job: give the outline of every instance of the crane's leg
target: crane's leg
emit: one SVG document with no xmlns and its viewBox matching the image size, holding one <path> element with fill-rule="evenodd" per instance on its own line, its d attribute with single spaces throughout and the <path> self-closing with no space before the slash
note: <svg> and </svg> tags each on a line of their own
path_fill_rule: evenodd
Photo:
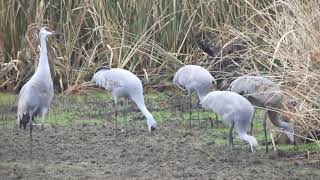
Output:
<svg viewBox="0 0 320 180">
<path fill-rule="evenodd" d="M 197 117 L 198 121 L 198 125 L 200 129 L 201 125 L 200 112 L 198 111 L 202 111 L 202 109 L 200 105 L 200 100 L 198 100 L 196 107 Z"/>
<path fill-rule="evenodd" d="M 197 116 L 199 128 L 201 127 L 201 122 L 199 110 L 197 107 Z"/>
<path fill-rule="evenodd" d="M 210 118 L 210 123 L 212 129 L 214 126 L 214 124 L 212 118 Z M 217 113 L 214 112 L 215 116 L 215 120 L 217 124 L 218 122 L 218 117 Z"/>
<path fill-rule="evenodd" d="M 128 106 L 128 98 L 125 98 L 125 100 L 124 104 L 125 102 L 123 110 L 124 117 L 125 129 L 126 134 L 127 132 L 127 122 L 126 124 L 127 113 L 126 113 Z"/>
<path fill-rule="evenodd" d="M 232 133 L 234 126 L 235 123 L 233 122 L 232 121 L 228 136 L 228 143 L 229 149 L 233 150 L 234 148 L 233 138 Z"/>
<path fill-rule="evenodd" d="M 218 120 L 218 115 L 219 114 L 215 113 L 215 120 L 218 125 L 219 121 L 218 123 L 219 118 Z"/>
<path fill-rule="evenodd" d="M 250 128 L 250 134 L 252 137 L 253 131 L 253 123 L 256 111 L 256 108 L 254 108 L 253 116 L 251 121 Z"/>
<path fill-rule="evenodd" d="M 33 122 L 33 117 L 32 113 L 29 113 L 29 120 L 30 134 L 30 138 L 32 138 Z"/>
<path fill-rule="evenodd" d="M 209 117 L 211 128 L 215 127 L 214 126 L 213 121 L 211 117 Z"/>
<path fill-rule="evenodd" d="M 118 131 L 117 122 L 117 118 L 118 114 L 117 109 L 117 100 L 116 98 L 114 103 L 115 115 L 115 122 L 116 134 L 117 137 L 117 129 Z"/>
<path fill-rule="evenodd" d="M 30 111 L 29 115 L 29 119 L 30 131 L 30 158 L 32 154 L 32 136 L 33 124 L 32 120 L 33 122 L 33 115 Z"/>
<path fill-rule="evenodd" d="M 44 130 L 44 125 L 45 117 L 47 113 L 48 109 L 43 109 L 42 112 L 41 117 L 42 115 L 42 119 L 41 130 Z"/>
<path fill-rule="evenodd" d="M 263 125 L 265 138 L 266 152 L 268 152 L 268 148 L 267 135 L 266 121 L 267 119 L 268 109 L 267 111 L 266 109 L 265 114 L 263 121 Z"/>
<path fill-rule="evenodd" d="M 189 97 L 189 128 L 191 128 L 192 113 L 192 96 L 190 92 Z"/>
</svg>

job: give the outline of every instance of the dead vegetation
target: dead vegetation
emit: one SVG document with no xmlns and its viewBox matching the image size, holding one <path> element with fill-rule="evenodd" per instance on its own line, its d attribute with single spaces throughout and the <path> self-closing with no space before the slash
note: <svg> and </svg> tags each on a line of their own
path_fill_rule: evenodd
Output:
<svg viewBox="0 0 320 180">
<path fill-rule="evenodd" d="M 144 0 L 137 2 L 132 0 L 116 2 L 83 0 L 79 1 L 54 1 L 34 0 L 21 2 L 12 0 L 0 2 L 0 61 L 1 65 L 0 80 L 0 91 L 18 91 L 31 76 L 37 64 L 39 52 L 38 43 L 38 27 L 46 25 L 64 34 L 64 39 L 60 40 L 54 39 L 49 42 L 49 59 L 56 92 L 65 94 L 80 92 L 86 88 L 81 84 L 90 79 L 95 69 L 103 63 L 113 67 L 119 67 L 129 69 L 144 78 L 144 68 L 150 77 L 148 83 L 143 80 L 147 86 L 160 90 L 166 89 L 176 69 L 184 64 L 197 64 L 207 67 L 221 82 L 219 88 L 224 89 L 232 79 L 243 74 L 252 74 L 266 76 L 281 84 L 288 100 L 296 102 L 294 106 L 287 104 L 282 114 L 294 122 L 297 134 L 313 141 L 318 141 L 320 129 L 319 100 L 320 87 L 319 83 L 320 35 L 320 13 L 318 1 L 283 0 L 213 1 L 176 1 L 161 0 L 153 1 Z M 111 58 L 108 44 L 112 49 L 113 57 Z"/>
</svg>

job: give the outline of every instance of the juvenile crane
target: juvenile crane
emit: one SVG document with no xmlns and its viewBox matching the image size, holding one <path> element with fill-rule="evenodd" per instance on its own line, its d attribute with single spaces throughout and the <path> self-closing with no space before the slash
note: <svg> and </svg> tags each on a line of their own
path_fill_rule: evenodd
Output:
<svg viewBox="0 0 320 180">
<path fill-rule="evenodd" d="M 191 116 L 192 102 L 191 95 L 194 91 L 196 92 L 198 96 L 200 101 L 202 101 L 205 96 L 209 93 L 213 85 L 214 83 L 215 85 L 215 80 L 211 74 L 204 68 L 200 66 L 196 65 L 185 65 L 177 71 L 174 77 L 173 82 L 174 84 L 187 90 L 189 97 L 189 110 L 190 116 L 189 121 L 189 125 L 191 128 Z"/>
<path fill-rule="evenodd" d="M 266 120 L 268 115 L 271 122 L 277 127 L 284 129 L 289 139 L 293 144 L 294 140 L 294 129 L 292 124 L 284 122 L 281 120 L 279 112 L 274 110 L 282 107 L 282 99 L 283 95 L 279 85 L 277 85 L 270 80 L 263 77 L 251 76 L 241 76 L 232 82 L 229 87 L 229 90 L 237 93 L 245 97 L 254 105 L 260 107 L 267 108 L 267 111 L 264 117 L 263 122 L 264 133 L 265 135 L 266 151 L 268 151 L 267 137 L 266 128 Z M 253 123 L 252 121 L 251 128 L 251 135 L 252 133 L 252 129 Z"/>
<path fill-rule="evenodd" d="M 201 102 L 203 108 L 211 110 L 223 117 L 224 122 L 230 126 L 228 137 L 228 146 L 234 148 L 232 132 L 234 127 L 235 127 L 238 133 L 240 138 L 247 142 L 250 146 L 252 152 L 255 152 L 256 146 L 258 145 L 255 137 L 247 134 L 247 130 L 250 126 L 254 112 L 254 109 L 250 102 L 247 99 L 236 93 L 228 91 L 213 91 L 208 94 Z"/>
<path fill-rule="evenodd" d="M 19 94 L 18 106 L 17 113 L 17 123 L 20 129 L 23 124 L 24 130 L 26 127 L 26 125 L 29 121 L 30 129 L 30 137 L 32 137 L 33 123 L 34 116 L 41 115 L 42 120 L 41 129 L 44 130 L 44 125 L 45 117 L 51 104 L 54 95 L 53 84 L 51 77 L 49 64 L 48 62 L 47 49 L 46 45 L 47 37 L 56 34 L 55 32 L 51 30 L 47 27 L 42 27 L 39 34 L 40 42 L 40 58 L 38 66 L 34 74 L 31 78 L 22 88 Z"/>
<path fill-rule="evenodd" d="M 138 77 L 129 71 L 119 68 L 101 68 L 96 71 L 93 77 L 92 81 L 97 85 L 111 92 L 115 102 L 116 128 L 116 134 L 117 132 L 117 107 L 118 98 L 123 97 L 129 97 L 133 101 L 134 101 L 146 118 L 149 132 L 156 129 L 156 122 L 152 115 L 148 110 L 145 105 L 144 100 L 142 83 Z"/>
</svg>

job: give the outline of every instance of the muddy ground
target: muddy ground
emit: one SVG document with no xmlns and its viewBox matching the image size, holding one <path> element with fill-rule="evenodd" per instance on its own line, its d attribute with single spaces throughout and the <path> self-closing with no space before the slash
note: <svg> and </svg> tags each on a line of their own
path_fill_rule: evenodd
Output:
<svg viewBox="0 0 320 180">
<path fill-rule="evenodd" d="M 102 125 L 76 125 L 69 127 L 48 127 L 42 132 L 37 126 L 34 130 L 32 155 L 30 156 L 29 135 L 28 131 L 17 132 L 14 128 L 0 128 L 0 176 L 5 179 L 45 179 L 49 178 L 66 179 L 180 179 L 320 179 L 319 169 L 320 165 L 320 153 L 311 151 L 308 158 L 306 152 L 271 152 L 267 153 L 261 148 L 254 154 L 249 153 L 247 145 L 237 140 L 235 151 L 227 152 L 225 146 L 217 143 L 202 143 L 199 137 L 209 129 L 194 127 L 186 132 L 184 125 L 168 122 L 162 124 L 151 136 L 147 131 L 145 123 L 140 124 L 136 124 L 134 129 L 130 129 L 127 133 L 120 131 L 116 138 L 112 124 Z"/>
</svg>

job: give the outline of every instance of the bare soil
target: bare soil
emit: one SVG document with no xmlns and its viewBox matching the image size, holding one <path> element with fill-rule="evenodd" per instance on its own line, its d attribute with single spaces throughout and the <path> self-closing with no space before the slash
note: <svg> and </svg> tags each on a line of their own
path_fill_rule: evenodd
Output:
<svg viewBox="0 0 320 180">
<path fill-rule="evenodd" d="M 250 153 L 246 144 L 237 142 L 235 151 L 228 151 L 224 145 L 216 143 L 205 143 L 199 142 L 199 136 L 208 129 L 194 127 L 186 132 L 184 126 L 176 123 L 163 123 L 151 136 L 147 131 L 145 122 L 137 122 L 136 128 L 127 132 L 119 131 L 116 137 L 112 124 L 106 125 L 76 125 L 69 127 L 48 127 L 42 132 L 37 126 L 34 131 L 32 146 L 32 155 L 30 155 L 30 143 L 28 131 L 5 128 L 0 128 L 0 176 L 5 179 L 50 179 L 54 178 L 61 179 L 175 179 L 320 179 L 319 169 L 320 165 L 320 153 L 311 151 L 308 156 L 305 152 L 280 151 L 267 153 L 261 148 L 254 154 Z"/>
</svg>

